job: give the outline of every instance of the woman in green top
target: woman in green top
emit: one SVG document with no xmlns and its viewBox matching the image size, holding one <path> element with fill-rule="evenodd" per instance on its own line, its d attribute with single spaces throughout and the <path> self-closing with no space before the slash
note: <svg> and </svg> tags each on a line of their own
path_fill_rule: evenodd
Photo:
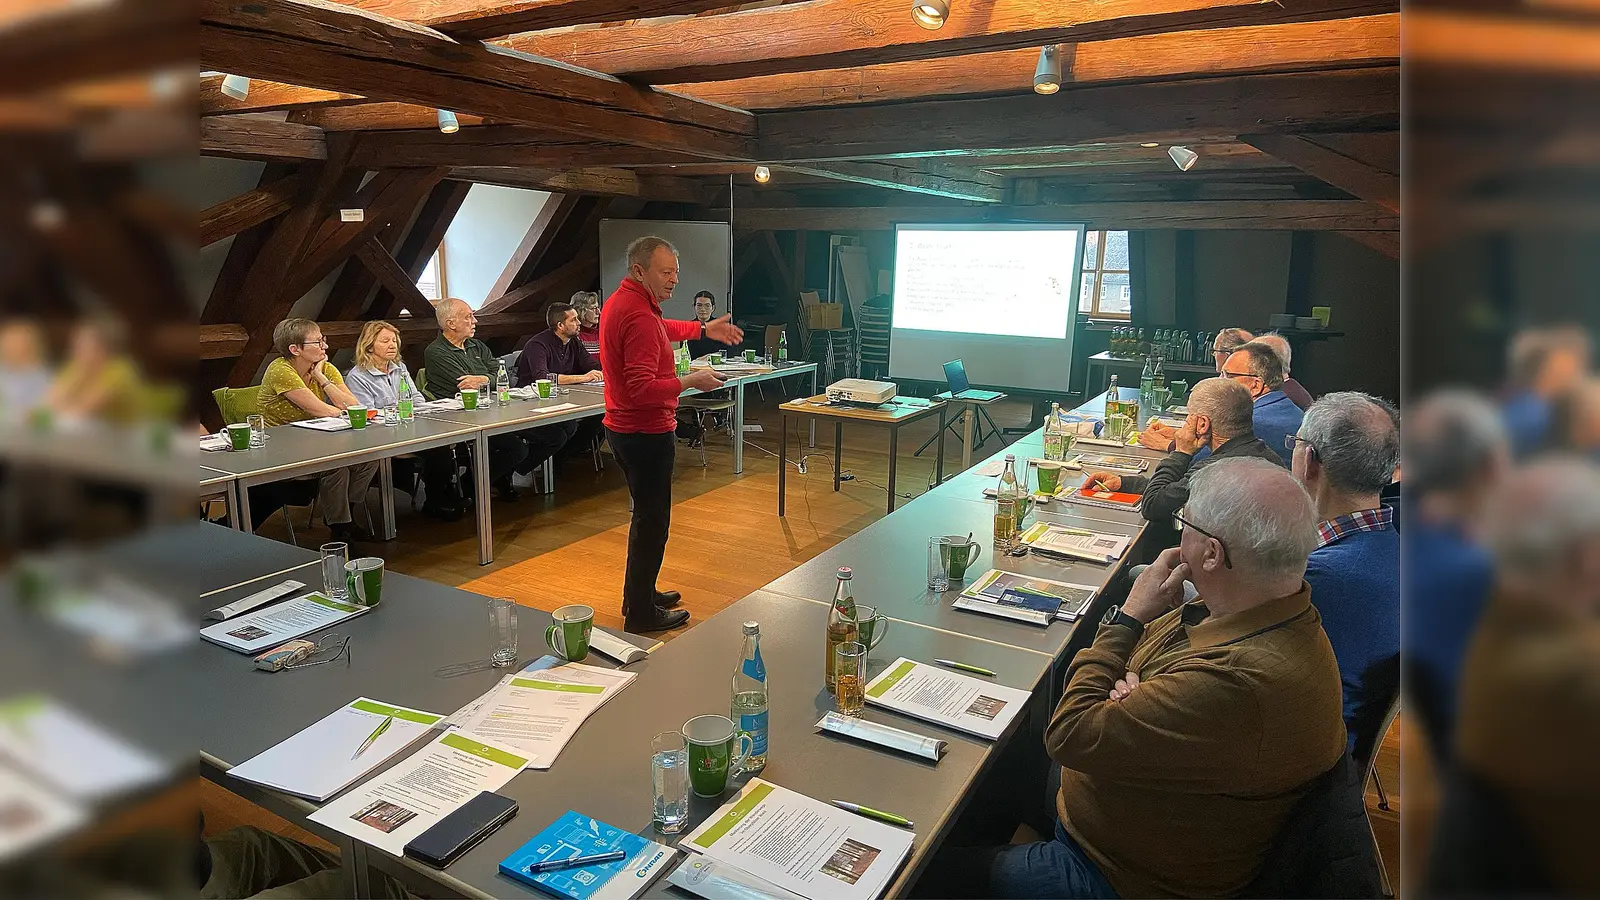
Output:
<svg viewBox="0 0 1600 900">
<path fill-rule="evenodd" d="M 319 417 L 344 415 L 346 408 L 360 403 L 346 387 L 340 373 L 327 359 L 327 344 L 316 322 L 302 318 L 291 318 L 280 322 L 273 331 L 274 347 L 282 356 L 271 363 L 264 374 L 259 391 L 259 409 L 268 427 Z M 352 523 L 351 497 L 363 502 L 378 468 L 377 462 L 329 470 L 319 477 L 318 501 L 325 519 L 336 540 L 371 539 L 370 534 L 356 530 Z"/>
</svg>

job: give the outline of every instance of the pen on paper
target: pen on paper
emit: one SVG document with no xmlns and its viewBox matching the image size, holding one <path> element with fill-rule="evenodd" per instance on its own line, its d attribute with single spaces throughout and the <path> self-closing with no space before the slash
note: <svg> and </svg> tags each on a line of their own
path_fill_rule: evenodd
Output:
<svg viewBox="0 0 1600 900">
<path fill-rule="evenodd" d="M 935 659 L 934 663 L 959 670 L 992 677 L 996 676 L 995 672 L 986 668 L 981 667 L 945 659 Z"/>
<path fill-rule="evenodd" d="M 357 759 L 371 747 L 379 737 L 383 735 L 392 724 L 394 717 L 391 715 L 386 717 L 365 740 L 355 752 L 352 756 L 351 760 Z"/>
<path fill-rule="evenodd" d="M 529 865 L 527 871 L 531 873 L 536 873 L 567 868 L 600 864 L 623 860 L 627 855 L 626 851 L 620 850 L 616 850 L 587 856 L 577 856 L 560 859 L 553 859 L 534 863 Z"/>
<path fill-rule="evenodd" d="M 913 827 L 913 823 L 904 817 L 891 813 L 878 810 L 858 804 L 840 800 L 832 800 L 832 804 L 841 809 L 855 813 L 870 818 L 905 827 Z"/>
</svg>

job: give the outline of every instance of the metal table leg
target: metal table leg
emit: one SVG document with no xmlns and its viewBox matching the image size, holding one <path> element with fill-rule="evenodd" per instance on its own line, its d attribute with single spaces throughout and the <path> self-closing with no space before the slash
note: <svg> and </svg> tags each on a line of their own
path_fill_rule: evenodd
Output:
<svg viewBox="0 0 1600 900">
<path fill-rule="evenodd" d="M 842 423 L 836 421 L 835 425 L 834 466 L 834 491 L 838 492 L 841 481 L 842 463 Z"/>
<path fill-rule="evenodd" d="M 935 485 L 942 484 L 944 479 L 944 468 L 945 436 L 947 421 L 947 408 L 941 408 L 939 418 L 938 443 L 936 461 Z M 964 443 L 964 447 L 969 446 Z"/>
<path fill-rule="evenodd" d="M 553 494 L 555 487 L 555 456 L 553 456 L 542 465 L 542 475 L 543 493 L 547 495 Z"/>
<path fill-rule="evenodd" d="M 962 470 L 968 469 L 971 465 L 974 420 L 977 408 L 975 404 L 964 404 L 962 415 L 963 420 L 962 433 L 963 450 L 962 457 Z"/>
<path fill-rule="evenodd" d="M 371 888 L 366 848 L 359 840 L 341 835 L 337 842 L 341 860 L 341 869 L 344 876 L 346 896 L 353 898 L 369 898 L 373 896 Z"/>
<path fill-rule="evenodd" d="M 397 535 L 396 522 L 396 510 L 394 500 L 394 477 L 392 467 L 392 457 L 385 457 L 380 461 L 379 476 L 382 518 L 382 538 L 387 541 L 394 540 Z"/>
<path fill-rule="evenodd" d="M 887 512 L 892 513 L 894 509 L 897 460 L 897 442 L 899 429 L 897 425 L 889 425 L 889 436 L 888 489 Z"/>
<path fill-rule="evenodd" d="M 237 481 L 228 484 L 222 495 L 227 506 L 228 528 L 241 531 L 237 495 Z"/>
<path fill-rule="evenodd" d="M 741 474 L 743 469 L 744 430 L 745 408 L 745 381 L 739 380 L 734 387 L 734 406 L 733 417 L 735 430 L 732 441 L 733 451 L 733 474 Z"/>
<path fill-rule="evenodd" d="M 787 458 L 787 426 L 788 416 L 785 412 L 780 417 L 780 457 L 778 492 L 778 515 L 782 518 L 785 514 Z"/>
<path fill-rule="evenodd" d="M 815 438 L 815 431 L 816 417 L 809 417 L 809 430 L 808 447 L 813 449 L 816 447 Z M 818 370 L 813 368 L 811 375 L 811 389 L 810 396 L 815 397 L 818 393 Z"/>
<path fill-rule="evenodd" d="M 240 481 L 236 480 L 233 484 L 234 500 L 230 507 L 237 507 L 237 512 L 231 521 L 236 529 L 247 533 L 253 530 L 251 526 L 252 516 L 248 492 L 248 488 Z"/>
<path fill-rule="evenodd" d="M 485 432 L 479 431 L 474 440 L 475 449 L 474 472 L 476 519 L 479 541 L 480 565 L 489 565 L 493 560 L 493 536 L 492 529 L 488 438 Z"/>
</svg>

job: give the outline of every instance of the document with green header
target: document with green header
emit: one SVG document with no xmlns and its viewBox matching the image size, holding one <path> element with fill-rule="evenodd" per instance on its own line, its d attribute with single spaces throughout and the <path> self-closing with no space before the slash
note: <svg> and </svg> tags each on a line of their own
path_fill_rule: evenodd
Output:
<svg viewBox="0 0 1600 900">
<path fill-rule="evenodd" d="M 566 662 L 556 667 L 507 675 L 495 688 L 451 717 L 450 724 L 510 747 L 530 757 L 530 768 L 548 769 L 585 719 L 637 677 L 636 673 Z"/>
<path fill-rule="evenodd" d="M 366 775 L 443 723 L 444 716 L 379 702 L 363 697 L 343 706 L 280 743 L 229 770 L 230 776 L 317 801 L 327 799 Z"/>
<path fill-rule="evenodd" d="M 898 659 L 865 687 L 865 699 L 868 703 L 958 730 L 993 740 L 997 739 L 1030 699 L 1030 692 L 997 684 L 994 679 L 973 677 L 943 668 L 919 663 L 903 657 Z"/>
<path fill-rule="evenodd" d="M 333 600 L 320 593 L 311 593 L 258 609 L 251 612 L 201 629 L 200 634 L 203 639 L 243 653 L 256 653 L 321 630 L 367 612 L 372 608 Z"/>
<path fill-rule="evenodd" d="M 528 765 L 529 758 L 511 748 L 467 732 L 445 732 L 408 758 L 364 784 L 335 799 L 310 816 L 309 820 L 350 836 L 399 858 L 406 844 L 483 791 L 496 791 Z"/>
<path fill-rule="evenodd" d="M 870 900 L 880 896 L 909 853 L 916 834 L 910 830 L 863 817 L 755 777 L 737 795 L 679 842 L 679 848 L 690 850 L 810 900 Z"/>
</svg>

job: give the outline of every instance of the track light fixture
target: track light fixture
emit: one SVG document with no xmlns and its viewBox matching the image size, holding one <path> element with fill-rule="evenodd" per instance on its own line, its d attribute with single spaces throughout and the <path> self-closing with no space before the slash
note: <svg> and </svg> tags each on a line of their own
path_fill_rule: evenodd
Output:
<svg viewBox="0 0 1600 900">
<path fill-rule="evenodd" d="M 771 179 L 771 171 L 767 166 L 759 165 L 754 168 L 754 178 L 756 182 L 763 184 L 768 183 Z"/>
<path fill-rule="evenodd" d="M 925 29 L 936 30 L 944 25 L 949 13 L 949 0 L 913 0 L 912 7 L 912 17 L 916 24 Z"/>
<path fill-rule="evenodd" d="M 443 109 L 437 110 L 437 117 L 438 127 L 441 132 L 448 134 L 456 133 L 460 129 L 459 121 L 455 113 L 449 110 Z"/>
<path fill-rule="evenodd" d="M 226 74 L 223 79 L 220 88 L 221 93 L 235 100 L 242 101 L 246 99 L 250 88 L 250 81 L 248 77 L 232 74 Z"/>
<path fill-rule="evenodd" d="M 1042 46 L 1033 78 L 1033 92 L 1043 95 L 1053 94 L 1060 90 L 1062 75 L 1062 67 L 1059 44 Z"/>
<path fill-rule="evenodd" d="M 1197 153 L 1186 147 L 1175 145 L 1169 148 L 1168 155 L 1176 166 L 1182 171 L 1188 171 L 1193 168 L 1199 158 Z"/>
</svg>

